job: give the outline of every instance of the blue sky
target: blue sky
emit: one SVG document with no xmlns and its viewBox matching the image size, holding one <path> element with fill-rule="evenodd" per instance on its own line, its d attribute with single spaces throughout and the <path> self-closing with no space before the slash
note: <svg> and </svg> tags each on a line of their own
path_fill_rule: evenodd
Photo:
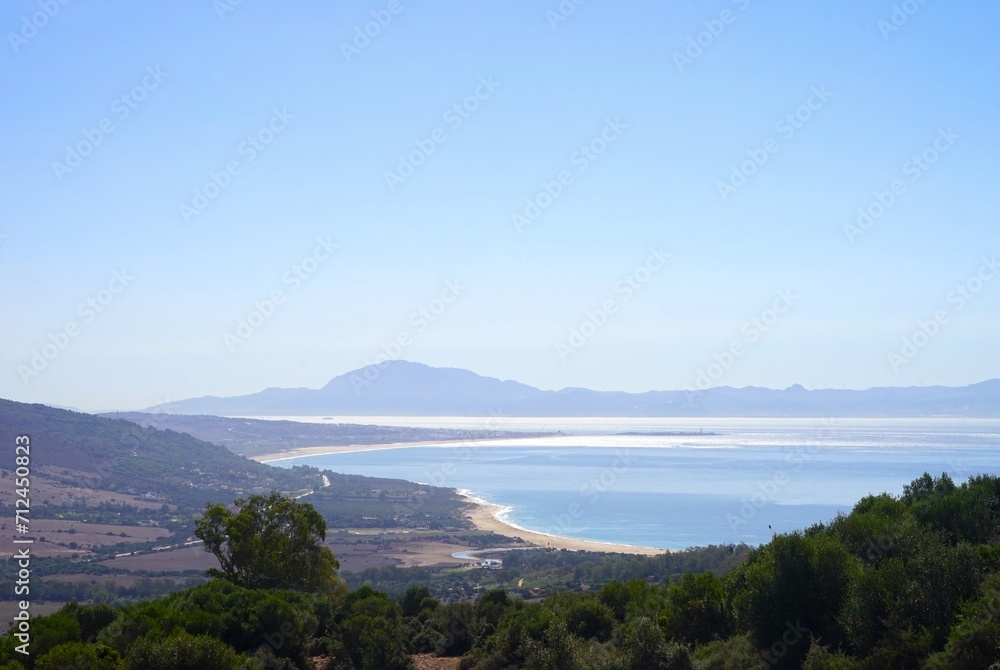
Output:
<svg viewBox="0 0 1000 670">
<path fill-rule="evenodd" d="M 992 282 L 1000 238 L 996 215 L 1000 48 L 993 34 L 1000 8 L 983 3 L 825 1 L 786 7 L 754 0 L 668 3 L 563 2 L 545 1 L 467 3 L 453 2 L 96 2 L 5 2 L 2 7 L 2 106 L 0 290 L 0 397 L 89 409 L 132 409 L 197 395 L 234 395 L 273 386 L 317 386 L 382 354 L 513 379 L 545 388 L 680 389 L 702 384 L 865 388 L 880 385 L 965 384 L 999 376 L 1000 281 Z"/>
</svg>

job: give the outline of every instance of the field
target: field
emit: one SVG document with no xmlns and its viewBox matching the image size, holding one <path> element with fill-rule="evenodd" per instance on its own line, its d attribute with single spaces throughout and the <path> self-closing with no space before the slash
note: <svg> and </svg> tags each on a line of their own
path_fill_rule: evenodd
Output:
<svg viewBox="0 0 1000 670">
<path fill-rule="evenodd" d="M 56 506 L 82 504 L 92 508 L 103 504 L 122 505 L 141 509 L 158 510 L 163 507 L 164 501 L 146 500 L 139 496 L 105 490 L 75 486 L 67 482 L 90 483 L 94 474 L 55 466 L 45 466 L 32 469 L 30 480 L 30 498 L 33 506 L 48 505 Z M 0 474 L 0 506 L 13 506 L 17 495 L 15 491 L 15 475 L 13 470 L 1 469 Z"/>
<path fill-rule="evenodd" d="M 359 572 L 366 569 L 391 566 L 406 567 L 414 566 L 429 567 L 459 567 L 473 561 L 453 558 L 451 554 L 472 548 L 458 539 L 438 532 L 382 533 L 365 529 L 336 531 L 329 534 L 327 544 L 340 562 L 340 571 Z M 205 570 L 218 567 L 218 559 L 197 545 L 169 550 L 144 553 L 102 561 L 99 565 L 132 572 L 181 572 L 189 570 Z M 101 579 L 118 580 L 118 575 Z"/>
<path fill-rule="evenodd" d="M 98 563 L 101 565 L 127 571 L 174 572 L 178 573 L 189 570 L 197 570 L 201 571 L 218 567 L 218 561 L 200 545 L 196 545 L 171 550 L 146 553 L 116 558 Z"/>
<path fill-rule="evenodd" d="M 84 558 L 92 549 L 127 542 L 139 543 L 155 541 L 169 536 L 170 532 L 162 528 L 125 525 L 97 524 L 53 519 L 37 519 L 30 523 L 30 537 L 36 541 L 31 546 L 32 555 L 40 557 L 67 556 L 77 555 Z M 15 535 L 12 521 L 0 523 L 0 540 L 4 548 L 0 553 L 0 557 L 10 556 L 14 554 L 13 540 Z"/>
</svg>

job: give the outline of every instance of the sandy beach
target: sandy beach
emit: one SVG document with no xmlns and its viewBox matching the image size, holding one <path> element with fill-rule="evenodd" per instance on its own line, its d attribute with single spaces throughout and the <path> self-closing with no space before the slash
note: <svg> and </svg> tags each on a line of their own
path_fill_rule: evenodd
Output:
<svg viewBox="0 0 1000 670">
<path fill-rule="evenodd" d="M 664 553 L 668 550 L 597 542 L 544 534 L 521 529 L 502 521 L 498 516 L 506 508 L 468 496 L 462 496 L 476 507 L 467 516 L 480 530 L 489 531 L 510 537 L 518 537 L 527 542 L 536 546 L 577 551 L 610 552 L 652 556 Z"/>
<path fill-rule="evenodd" d="M 655 555 L 664 553 L 668 550 L 590 541 L 546 534 L 522 529 L 504 522 L 499 515 L 506 510 L 499 506 L 468 496 L 462 496 L 476 507 L 467 515 L 478 529 L 493 532 L 510 537 L 518 537 L 528 543 L 536 546 L 577 551 L 611 552 L 641 555 Z M 437 442 L 403 443 L 304 447 L 277 453 L 253 456 L 252 459 L 264 463 L 301 457 L 374 450 L 429 446 L 439 446 L 456 445 L 456 442 L 443 441 Z"/>
<path fill-rule="evenodd" d="M 262 463 L 311 456 L 318 456 L 330 454 L 392 449 L 448 446 L 479 445 L 487 445 L 491 443 L 516 441 L 521 440 L 528 441 L 534 438 L 505 438 L 500 440 L 493 439 L 471 440 L 449 440 L 435 441 L 348 445 L 303 447 L 270 454 L 256 455 L 248 458 Z"/>
<path fill-rule="evenodd" d="M 406 445 L 386 444 L 376 445 L 359 445 L 325 446 L 307 447 L 292 449 L 276 453 L 251 456 L 250 459 L 263 463 L 309 456 L 318 456 L 330 454 L 393 448 Z"/>
</svg>

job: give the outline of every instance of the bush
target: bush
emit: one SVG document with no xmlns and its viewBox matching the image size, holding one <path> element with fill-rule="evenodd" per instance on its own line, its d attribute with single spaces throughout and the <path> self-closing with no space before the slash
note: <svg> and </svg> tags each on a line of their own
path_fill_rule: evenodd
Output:
<svg viewBox="0 0 1000 670">
<path fill-rule="evenodd" d="M 166 639 L 141 638 L 135 642 L 125 658 L 124 670 L 256 670 L 254 662 L 244 656 L 238 655 L 234 649 L 217 639 L 205 636 L 194 636 L 179 630 Z"/>
<path fill-rule="evenodd" d="M 697 670 L 761 670 L 762 664 L 762 658 L 760 652 L 754 648 L 748 634 L 740 634 L 725 640 L 720 640 L 704 645 L 696 650 L 695 655 Z"/>
<path fill-rule="evenodd" d="M 463 656 L 472 648 L 474 640 L 472 630 L 474 615 L 474 607 L 469 603 L 454 603 L 437 608 L 429 618 L 429 627 L 440 635 L 439 641 L 433 652 L 440 656 Z"/>
<path fill-rule="evenodd" d="M 567 629 L 572 634 L 583 639 L 592 639 L 602 642 L 607 641 L 611 636 L 615 623 L 615 617 L 609 608 L 593 599 L 588 599 L 572 604 L 567 611 L 565 617 Z"/>
<path fill-rule="evenodd" d="M 802 670 L 858 670 L 861 664 L 856 660 L 842 653 L 833 653 L 827 648 L 813 641 L 806 656 L 802 666 Z"/>
<path fill-rule="evenodd" d="M 336 656 L 341 656 L 345 653 L 356 670 L 410 670 L 412 663 L 403 646 L 400 636 L 393 630 L 387 628 L 385 620 L 379 620 L 363 614 L 356 614 L 348 618 L 344 623 L 344 646 Z"/>
<path fill-rule="evenodd" d="M 120 657 L 116 651 L 104 645 L 90 645 L 79 642 L 71 642 L 58 645 L 42 655 L 38 656 L 34 666 L 34 670 L 63 670 L 81 668 L 89 670 L 115 670 L 119 667 Z"/>
<path fill-rule="evenodd" d="M 706 643 L 716 639 L 724 639 L 731 634 L 733 627 L 728 611 L 723 583 L 710 573 L 698 574 L 687 573 L 667 589 L 667 613 L 665 628 L 670 637 L 688 644 Z"/>
<path fill-rule="evenodd" d="M 646 617 L 637 617 L 625 629 L 624 643 L 626 667 L 647 670 L 692 670 L 693 666 L 689 653 L 685 647 L 676 644 L 668 645 L 656 624 Z"/>
</svg>

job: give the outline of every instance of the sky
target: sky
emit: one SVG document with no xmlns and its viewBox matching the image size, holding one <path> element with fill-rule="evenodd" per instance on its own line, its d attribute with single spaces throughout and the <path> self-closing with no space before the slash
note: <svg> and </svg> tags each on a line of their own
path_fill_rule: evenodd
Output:
<svg viewBox="0 0 1000 670">
<path fill-rule="evenodd" d="M 740 0 L 681 2 L 379 0 L 356 2 L 10 0 L 2 4 L 0 200 L 0 397 L 88 410 L 136 409 L 202 395 L 233 396 L 272 387 L 319 387 L 338 374 L 396 357 L 556 389 L 573 386 L 632 391 L 735 386 L 838 388 L 972 383 L 1000 376 L 1000 306 L 998 200 L 1000 6 L 982 2 L 831 0 L 795 4 Z"/>
</svg>

